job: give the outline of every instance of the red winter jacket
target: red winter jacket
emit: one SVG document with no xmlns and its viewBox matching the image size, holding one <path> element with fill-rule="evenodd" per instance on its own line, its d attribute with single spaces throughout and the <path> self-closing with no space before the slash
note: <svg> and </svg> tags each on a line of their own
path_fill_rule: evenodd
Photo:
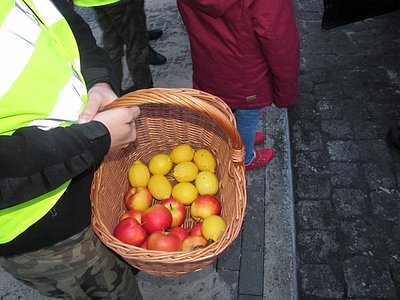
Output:
<svg viewBox="0 0 400 300">
<path fill-rule="evenodd" d="M 259 108 L 273 104 L 279 107 L 286 107 L 293 106 L 298 99 L 299 63 L 299 38 L 292 6 L 291 0 L 177 0 L 179 9 L 190 40 L 193 70 L 193 87 L 210 93 L 220 97 L 233 109 Z"/>
</svg>

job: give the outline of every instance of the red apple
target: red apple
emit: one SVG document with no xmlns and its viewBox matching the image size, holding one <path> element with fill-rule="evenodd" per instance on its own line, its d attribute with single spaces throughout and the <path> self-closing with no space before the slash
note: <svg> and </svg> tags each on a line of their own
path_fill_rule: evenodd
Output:
<svg viewBox="0 0 400 300">
<path fill-rule="evenodd" d="M 195 236 L 202 236 L 201 229 L 201 222 L 194 224 L 192 228 L 189 233 L 190 235 Z"/>
<path fill-rule="evenodd" d="M 191 216 L 194 220 L 201 220 L 211 215 L 220 215 L 221 211 L 221 203 L 215 196 L 207 194 L 206 195 L 202 195 L 198 196 L 194 202 L 192 204 L 190 208 Z"/>
<path fill-rule="evenodd" d="M 189 230 L 188 232 L 185 228 L 181 227 L 174 227 L 169 231 L 172 233 L 176 233 L 174 234 L 178 235 L 182 242 L 186 237 L 190 236 L 189 235 Z"/>
<path fill-rule="evenodd" d="M 171 252 L 172 251 L 181 251 L 182 245 L 182 243 L 179 237 L 174 233 L 163 231 L 155 231 L 149 235 L 147 242 L 147 249 L 150 250 L 155 250 Z"/>
<path fill-rule="evenodd" d="M 140 246 L 141 248 L 146 249 L 147 249 L 147 245 L 148 237 L 147 235 L 144 241 Z"/>
<path fill-rule="evenodd" d="M 142 225 L 148 234 L 157 231 L 161 231 L 165 230 L 171 226 L 172 220 L 172 216 L 169 210 L 164 206 L 160 204 L 154 204 L 142 213 Z"/>
<path fill-rule="evenodd" d="M 181 226 L 185 220 L 186 218 L 186 212 L 185 205 L 179 201 L 173 198 L 168 198 L 161 201 L 161 204 L 168 208 L 171 213 L 172 217 L 172 223 L 170 227 L 174 227 Z"/>
<path fill-rule="evenodd" d="M 146 187 L 138 186 L 140 187 L 132 187 L 125 193 L 124 198 L 124 203 L 127 209 L 130 210 L 137 210 L 142 212 L 151 206 L 153 198 L 148 188 Z"/>
<path fill-rule="evenodd" d="M 146 232 L 143 227 L 139 224 L 137 220 L 133 218 L 125 218 L 117 224 L 117 225 L 114 229 L 113 235 L 118 239 L 124 243 L 132 245 L 137 246 L 141 245 L 147 236 Z"/>
<path fill-rule="evenodd" d="M 140 224 L 141 224 L 141 220 L 142 212 L 137 210 L 127 210 L 123 213 L 122 213 L 119 219 L 120 221 L 126 218 L 132 217 L 136 219 L 139 223 Z"/>
<path fill-rule="evenodd" d="M 182 251 L 190 251 L 206 247 L 208 245 L 208 241 L 202 236 L 197 236 L 191 235 L 182 241 Z"/>
</svg>

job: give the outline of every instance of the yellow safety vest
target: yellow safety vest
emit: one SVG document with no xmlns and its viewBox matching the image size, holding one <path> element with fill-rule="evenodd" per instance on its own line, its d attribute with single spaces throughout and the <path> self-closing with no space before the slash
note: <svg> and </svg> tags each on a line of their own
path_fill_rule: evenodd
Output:
<svg viewBox="0 0 400 300">
<path fill-rule="evenodd" d="M 73 34 L 67 22 L 53 4 L 47 0 L 0 0 L 1 5 L 0 18 L 0 121 L 0 135 L 10 135 L 18 128 L 29 126 L 36 126 L 44 130 L 48 130 L 60 126 L 66 126 L 77 122 L 79 115 L 87 101 L 87 90 L 80 69 L 79 51 Z M 71 180 L 69 180 L 56 189 L 45 194 L 15 206 L 0 210 L 0 244 L 10 242 L 16 237 L 44 216 L 55 204 L 66 190 Z"/>
<path fill-rule="evenodd" d="M 121 1 L 119 0 L 73 0 L 74 5 L 84 7 L 89 7 L 102 6 L 111 4 Z"/>
</svg>

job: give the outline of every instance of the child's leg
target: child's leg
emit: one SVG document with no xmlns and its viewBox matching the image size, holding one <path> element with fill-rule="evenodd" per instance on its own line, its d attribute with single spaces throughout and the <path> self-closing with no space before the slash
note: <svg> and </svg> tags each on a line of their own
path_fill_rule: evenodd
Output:
<svg viewBox="0 0 400 300">
<path fill-rule="evenodd" d="M 258 125 L 260 114 L 260 109 L 259 108 L 255 109 L 245 109 L 241 110 L 237 109 L 235 112 L 235 116 L 237 124 L 238 131 L 242 139 L 245 149 L 245 164 L 249 164 L 254 157 L 254 142 L 256 131 Z"/>
</svg>

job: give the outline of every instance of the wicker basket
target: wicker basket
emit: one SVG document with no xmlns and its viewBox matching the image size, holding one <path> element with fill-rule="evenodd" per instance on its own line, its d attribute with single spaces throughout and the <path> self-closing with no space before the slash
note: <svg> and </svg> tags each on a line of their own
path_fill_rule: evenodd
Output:
<svg viewBox="0 0 400 300">
<path fill-rule="evenodd" d="M 246 203 L 246 187 L 244 168 L 244 148 L 239 134 L 236 129 L 236 123 L 232 112 L 222 100 L 209 94 L 192 89 L 169 89 L 155 88 L 132 92 L 120 98 L 109 106 L 108 109 L 136 105 L 140 106 L 141 114 L 137 121 L 137 140 L 119 152 L 106 156 L 103 162 L 95 174 L 91 192 L 92 206 L 92 227 L 103 243 L 122 257 L 131 265 L 149 274 L 164 276 L 177 276 L 202 269 L 213 263 L 219 256 L 235 239 L 238 235 L 242 225 Z M 146 163 L 155 154 L 160 152 L 169 153 L 173 147 L 181 143 L 189 143 L 195 150 L 204 147 L 210 150 L 217 157 L 217 168 L 216 173 L 219 179 L 220 188 L 217 196 L 222 204 L 221 216 L 227 221 L 227 229 L 221 239 L 204 248 L 189 252 L 167 252 L 146 250 L 141 248 L 125 244 L 113 237 L 112 232 L 118 221 L 119 217 L 124 210 L 123 195 L 130 186 L 127 174 L 132 161 L 139 159 Z M 195 222 L 190 218 L 190 209 L 184 224 L 185 228 L 190 229 Z M 173 182 L 173 178 L 168 178 Z"/>
</svg>

